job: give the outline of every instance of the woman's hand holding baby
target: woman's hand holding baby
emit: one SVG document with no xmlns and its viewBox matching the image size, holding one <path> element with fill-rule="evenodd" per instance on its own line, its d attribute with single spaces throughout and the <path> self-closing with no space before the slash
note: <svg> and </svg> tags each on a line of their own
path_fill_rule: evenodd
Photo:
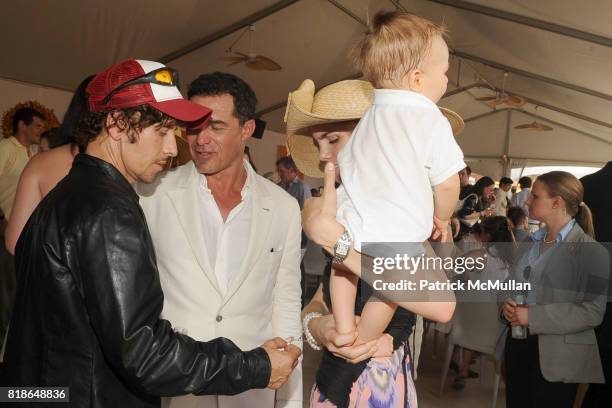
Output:
<svg viewBox="0 0 612 408">
<path fill-rule="evenodd" d="M 385 334 L 379 338 L 363 344 L 354 344 L 357 337 L 357 332 L 341 334 L 336 331 L 334 318 L 332 313 L 313 320 L 310 327 L 315 340 L 329 351 L 336 356 L 344 359 L 348 362 L 355 364 L 372 357 L 389 357 L 393 351 L 392 340 L 390 346 Z M 355 326 L 357 326 L 359 321 L 359 316 L 355 316 Z"/>
</svg>

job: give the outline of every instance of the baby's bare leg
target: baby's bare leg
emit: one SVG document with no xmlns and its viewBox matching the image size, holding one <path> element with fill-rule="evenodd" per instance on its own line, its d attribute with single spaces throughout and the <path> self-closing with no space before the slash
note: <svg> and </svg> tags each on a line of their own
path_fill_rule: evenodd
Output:
<svg viewBox="0 0 612 408">
<path fill-rule="evenodd" d="M 332 304 L 332 309 L 337 333 L 349 333 L 355 331 L 355 325 L 354 308 L 357 289 L 358 277 L 349 271 L 334 267 L 333 266 L 330 281 L 330 292 Z"/>
<path fill-rule="evenodd" d="M 428 304 L 426 297 L 428 290 L 415 291 L 403 289 L 401 290 L 390 290 L 374 293 L 372 297 L 365 306 L 363 311 L 357 328 L 358 336 L 356 343 L 365 342 L 378 338 L 384 331 L 391 320 L 396 309 L 403 302 L 410 302 L 414 304 L 418 302 L 411 302 L 412 295 L 416 293 L 417 299 L 424 300 L 425 307 L 431 307 L 434 303 Z M 401 270 L 387 271 L 386 276 L 395 275 L 389 282 L 399 282 L 403 279 L 416 283 L 420 279 L 425 279 L 431 275 L 438 274 L 435 269 L 428 269 L 426 265 L 421 264 L 415 271 L 411 271 L 408 276 L 405 270 Z M 426 243 L 426 254 L 430 257 L 436 257 L 430 245 Z"/>
<path fill-rule="evenodd" d="M 393 303 L 380 300 L 369 300 L 366 304 L 362 312 L 357 329 L 358 333 L 356 344 L 364 343 L 379 338 L 382 334 L 390 322 L 397 307 L 397 305 Z"/>
</svg>

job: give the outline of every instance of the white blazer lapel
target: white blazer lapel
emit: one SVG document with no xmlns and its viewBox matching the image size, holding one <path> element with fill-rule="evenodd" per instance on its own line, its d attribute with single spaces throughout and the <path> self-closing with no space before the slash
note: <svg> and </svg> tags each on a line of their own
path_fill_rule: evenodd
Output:
<svg viewBox="0 0 612 408">
<path fill-rule="evenodd" d="M 261 186 L 259 181 L 256 176 L 254 181 L 253 198 L 253 208 L 249 240 L 247 251 L 241 263 L 239 274 L 231 282 L 223 303 L 227 303 L 240 287 L 262 252 L 269 249 L 266 244 L 268 241 L 268 236 L 274 214 L 274 204 L 264 186 Z"/>
<path fill-rule="evenodd" d="M 199 207 L 198 186 L 200 174 L 194 169 L 185 185 L 178 188 L 167 193 L 177 214 L 178 219 L 201 269 L 208 278 L 211 284 L 218 293 L 222 294 L 208 256 L 202 233 L 201 210 Z"/>
</svg>

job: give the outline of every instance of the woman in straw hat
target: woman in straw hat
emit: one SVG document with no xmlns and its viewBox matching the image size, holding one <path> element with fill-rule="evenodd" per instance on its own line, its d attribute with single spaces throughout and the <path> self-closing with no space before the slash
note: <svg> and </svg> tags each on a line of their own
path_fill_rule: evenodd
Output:
<svg viewBox="0 0 612 408">
<path fill-rule="evenodd" d="M 336 331 L 333 317 L 330 313 L 329 281 L 331 265 L 328 261 L 323 281 L 312 299 L 302 312 L 305 338 L 313 348 L 318 349 L 322 346 L 326 349 L 317 374 L 310 401 L 311 407 L 340 406 L 371 406 L 371 401 L 377 400 L 381 406 L 398 407 L 416 406 L 416 392 L 412 380 L 410 359 L 407 344 L 415 319 L 414 312 L 436 320 L 444 320 L 445 303 L 425 302 L 419 306 L 406 302 L 397 309 L 391 323 L 379 338 L 363 344 L 355 344 L 356 333 L 340 334 Z M 349 139 L 358 121 L 372 103 L 373 87 L 369 82 L 354 80 L 340 81 L 315 92 L 314 82 L 306 79 L 299 88 L 290 94 L 285 119 L 287 126 L 288 148 L 298 168 L 306 175 L 318 178 L 323 177 L 322 164 L 329 163 L 327 170 L 326 188 L 333 191 L 334 178 L 340 182 L 337 167 L 337 154 Z M 451 124 L 455 134 L 463 130 L 463 120 L 453 111 L 441 109 Z M 358 316 L 365 303 L 361 300 L 366 296 L 358 296 L 355 312 Z M 354 265 L 348 257 L 344 263 L 352 270 L 360 268 L 360 260 Z M 314 236 L 314 240 L 332 253 L 335 241 L 328 246 Z M 335 197 L 332 212 L 328 217 L 335 223 Z"/>
</svg>

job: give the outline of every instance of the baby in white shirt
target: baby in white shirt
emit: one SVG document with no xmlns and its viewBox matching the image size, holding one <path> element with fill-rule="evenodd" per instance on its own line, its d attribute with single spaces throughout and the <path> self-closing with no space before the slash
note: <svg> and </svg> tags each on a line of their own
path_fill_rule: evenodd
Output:
<svg viewBox="0 0 612 408">
<path fill-rule="evenodd" d="M 454 139 L 450 125 L 436 104 L 446 91 L 448 81 L 446 74 L 449 67 L 449 51 L 444 39 L 444 28 L 410 13 L 379 14 L 374 20 L 372 30 L 359 45 L 356 58 L 360 69 L 375 85 L 373 104 L 363 116 L 350 139 L 337 158 L 343 185 L 338 190 L 338 221 L 346 227 L 353 240 L 355 250 L 370 256 L 395 256 L 395 253 L 371 253 L 363 243 L 412 243 L 412 256 L 417 256 L 424 252 L 422 244 L 432 235 L 446 237 L 448 223 L 458 200 L 459 184 L 457 172 L 465 167 L 462 152 Z M 358 278 L 340 265 L 334 265 L 330 285 L 334 318 L 339 334 L 355 330 L 354 303 Z M 360 342 L 378 338 L 389 322 L 397 305 L 383 302 L 368 302 L 362 313 L 358 329 Z"/>
</svg>

